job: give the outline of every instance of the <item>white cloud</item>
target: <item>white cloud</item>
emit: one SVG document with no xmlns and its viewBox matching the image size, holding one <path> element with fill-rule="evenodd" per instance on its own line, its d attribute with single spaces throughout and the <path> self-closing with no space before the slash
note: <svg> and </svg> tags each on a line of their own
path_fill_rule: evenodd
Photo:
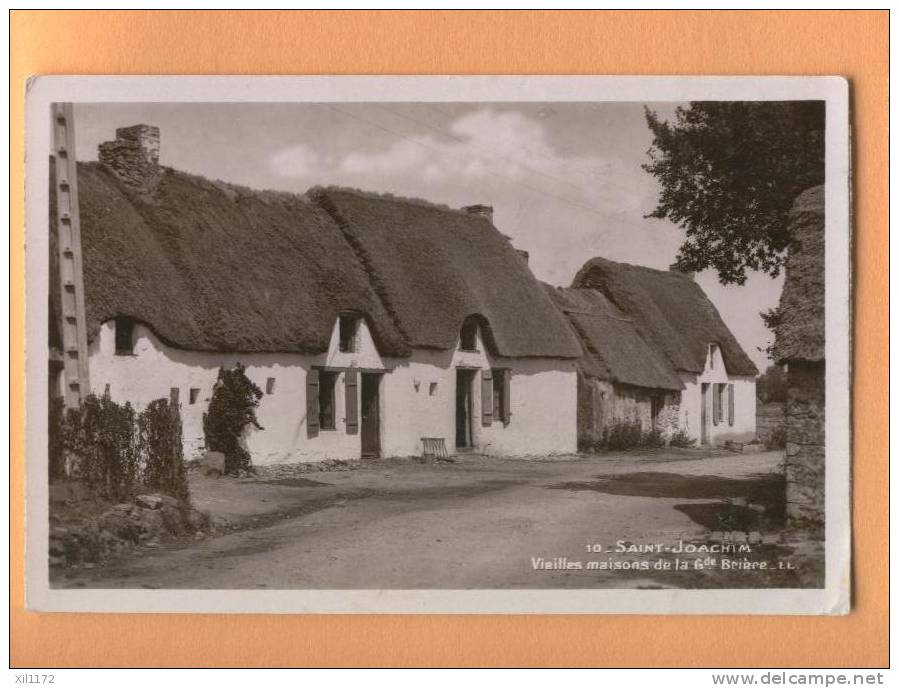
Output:
<svg viewBox="0 0 899 688">
<path fill-rule="evenodd" d="M 274 172 L 280 176 L 289 178 L 312 177 L 318 175 L 321 171 L 323 160 L 321 156 L 309 146 L 301 144 L 279 151 L 270 157 L 270 164 Z"/>
<path fill-rule="evenodd" d="M 387 147 L 368 151 L 356 150 L 342 155 L 322 156 L 307 145 L 294 146 L 274 154 L 270 159 L 271 168 L 277 175 L 289 178 L 341 179 L 346 185 L 368 185 L 372 178 L 402 183 L 417 180 L 435 186 L 449 182 L 459 185 L 488 182 L 529 188 L 530 192 L 588 203 L 602 185 L 616 176 L 609 162 L 594 156 L 567 157 L 558 153 L 549 142 L 544 123 L 530 118 L 519 112 L 482 108 L 463 115 L 450 124 L 446 136 L 422 131 L 427 125 L 417 126 L 401 115 L 387 113 L 384 121 L 399 133 Z"/>
</svg>

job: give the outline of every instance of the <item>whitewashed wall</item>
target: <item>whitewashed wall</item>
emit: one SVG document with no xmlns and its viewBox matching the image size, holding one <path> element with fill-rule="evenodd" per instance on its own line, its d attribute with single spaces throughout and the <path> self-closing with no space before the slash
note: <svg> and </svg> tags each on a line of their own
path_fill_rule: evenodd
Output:
<svg viewBox="0 0 899 688">
<path fill-rule="evenodd" d="M 564 453 L 576 450 L 576 378 L 574 362 L 542 359 L 490 359 L 479 338 L 478 352 L 417 350 L 410 359 L 381 359 L 365 322 L 359 324 L 356 353 L 338 351 L 338 328 L 335 322 L 328 353 L 316 356 L 297 354 L 224 354 L 186 351 L 167 346 L 146 327 L 135 325 L 133 355 L 116 355 L 114 322 L 106 322 L 90 346 L 91 391 L 101 395 L 108 384 L 111 398 L 119 403 L 130 401 L 139 411 L 154 399 L 168 398 L 171 387 L 178 387 L 182 414 L 186 458 L 194 458 L 203 448 L 202 416 L 207 407 L 220 366 L 245 365 L 248 377 L 265 392 L 267 378 L 275 378 L 274 393 L 264 395 L 256 414 L 264 430 L 250 430 L 246 442 L 255 465 L 331 459 L 356 459 L 361 455 L 361 433 L 346 434 L 344 373 L 339 373 L 335 388 L 335 430 L 320 430 L 317 438 L 306 437 L 306 371 L 316 366 L 385 370 L 380 387 L 381 444 L 383 456 L 420 455 L 422 437 L 444 437 L 450 453 L 454 450 L 456 366 L 481 368 L 501 367 L 511 369 L 511 422 L 507 425 L 496 419 L 489 428 L 481 425 L 481 372 L 477 371 L 473 385 L 473 438 L 476 451 L 505 455 Z M 200 389 L 196 404 L 190 404 L 190 388 Z"/>
<path fill-rule="evenodd" d="M 729 440 L 737 442 L 749 442 L 756 438 L 756 398 L 755 377 L 728 375 L 719 347 L 716 352 L 713 361 L 710 354 L 707 358 L 704 371 L 700 374 L 681 373 L 681 378 L 685 385 L 682 395 L 680 414 L 680 426 L 699 443 L 701 437 L 702 383 L 730 383 L 734 385 L 734 425 L 728 423 L 726 392 L 724 398 L 724 418 L 716 426 L 712 419 L 713 404 L 712 399 L 714 389 L 711 385 L 707 397 L 708 438 L 711 445 L 719 445 Z"/>
<path fill-rule="evenodd" d="M 384 379 L 382 401 L 385 420 L 383 438 L 385 452 L 390 455 L 420 455 L 422 437 L 443 437 L 450 454 L 454 449 L 455 440 L 457 367 L 477 368 L 472 385 L 472 436 L 476 452 L 492 455 L 513 455 L 572 453 L 576 451 L 577 437 L 576 410 L 576 369 L 574 360 L 494 358 L 487 353 L 479 334 L 477 352 L 460 351 L 415 351 L 410 359 L 397 361 L 392 373 Z M 482 424 L 482 370 L 503 368 L 511 370 L 510 392 L 511 416 L 508 425 L 495 417 L 488 427 Z"/>
</svg>

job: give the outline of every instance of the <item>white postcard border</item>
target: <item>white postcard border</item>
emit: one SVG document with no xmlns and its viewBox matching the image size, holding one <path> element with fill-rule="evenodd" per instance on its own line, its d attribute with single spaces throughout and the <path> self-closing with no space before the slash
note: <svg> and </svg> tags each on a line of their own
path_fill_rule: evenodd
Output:
<svg viewBox="0 0 899 688">
<path fill-rule="evenodd" d="M 840 77 L 755 77 L 443 76 L 233 76 L 46 76 L 29 79 L 26 90 L 26 605 L 30 610 L 80 612 L 334 613 L 783 614 L 845 614 L 850 608 L 851 553 L 850 493 L 851 417 L 850 164 L 848 82 Z M 826 581 L 824 589 L 633 590 L 629 589 L 554 590 L 79 590 L 50 588 L 48 573 L 47 397 L 48 205 L 50 134 L 49 113 L 52 102 L 530 102 L 558 101 L 591 102 L 722 100 L 811 100 L 826 100 L 826 330 L 826 512 Z"/>
</svg>

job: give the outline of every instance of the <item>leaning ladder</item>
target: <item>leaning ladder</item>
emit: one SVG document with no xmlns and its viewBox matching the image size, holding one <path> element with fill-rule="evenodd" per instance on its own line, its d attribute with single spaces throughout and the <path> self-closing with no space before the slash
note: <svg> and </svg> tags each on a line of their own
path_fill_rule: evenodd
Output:
<svg viewBox="0 0 899 688">
<path fill-rule="evenodd" d="M 61 329 L 63 344 L 64 381 L 64 402 L 67 408 L 77 407 L 90 390 L 80 227 L 73 108 L 72 103 L 54 103 L 52 107 L 53 131 L 53 162 L 55 169 L 58 259 L 61 295 Z"/>
</svg>

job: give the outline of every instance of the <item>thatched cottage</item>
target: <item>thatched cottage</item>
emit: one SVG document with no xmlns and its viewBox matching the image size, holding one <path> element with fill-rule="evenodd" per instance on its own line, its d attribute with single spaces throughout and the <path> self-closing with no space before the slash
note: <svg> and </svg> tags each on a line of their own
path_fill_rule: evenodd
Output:
<svg viewBox="0 0 899 688">
<path fill-rule="evenodd" d="M 257 415 L 262 429 L 249 431 L 246 442 L 255 463 L 267 463 L 422 454 L 424 439 L 441 441 L 450 452 L 472 449 L 488 454 L 572 452 L 576 447 L 576 364 L 580 345 L 521 255 L 493 225 L 489 207 L 455 210 L 422 202 L 338 189 L 316 189 L 305 195 L 259 191 L 205 179 L 158 165 L 159 130 L 141 125 L 117 131 L 117 142 L 101 145 L 99 162 L 78 165 L 85 301 L 91 390 L 140 407 L 177 389 L 182 411 L 186 457 L 199 453 L 204 445 L 202 421 L 220 367 L 244 363 L 249 377 L 265 392 Z"/>
<path fill-rule="evenodd" d="M 755 379 L 759 371 L 743 350 L 701 288 L 689 275 L 595 258 L 587 262 L 577 274 L 571 288 L 547 288 L 556 305 L 565 314 L 583 349 L 578 364 L 578 432 L 581 445 L 600 441 L 617 423 L 639 423 L 644 431 L 657 430 L 666 438 L 680 430 L 704 445 L 751 441 L 755 436 Z"/>
<path fill-rule="evenodd" d="M 825 496 L 825 278 L 824 186 L 818 186 L 804 192 L 796 199 L 790 215 L 791 245 L 786 263 L 784 288 L 780 300 L 778 321 L 775 327 L 774 359 L 787 368 L 787 397 L 785 410 L 786 450 L 787 514 L 794 521 L 824 522 Z"/>
</svg>

